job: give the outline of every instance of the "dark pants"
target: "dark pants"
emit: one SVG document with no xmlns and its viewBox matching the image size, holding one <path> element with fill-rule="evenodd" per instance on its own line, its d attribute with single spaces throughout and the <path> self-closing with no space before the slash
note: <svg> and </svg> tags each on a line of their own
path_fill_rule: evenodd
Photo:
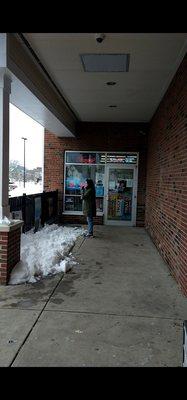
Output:
<svg viewBox="0 0 187 400">
<path fill-rule="evenodd" d="M 93 235 L 93 216 L 87 216 L 88 229 L 88 233 L 91 235 Z"/>
</svg>

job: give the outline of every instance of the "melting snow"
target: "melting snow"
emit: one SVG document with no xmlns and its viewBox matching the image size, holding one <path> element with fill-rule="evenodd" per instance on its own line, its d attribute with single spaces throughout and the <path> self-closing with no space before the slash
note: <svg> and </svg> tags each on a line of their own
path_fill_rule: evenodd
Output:
<svg viewBox="0 0 187 400">
<path fill-rule="evenodd" d="M 32 283 L 36 282 L 43 277 L 61 272 L 66 272 L 76 264 L 74 258 L 70 252 L 72 247 L 75 243 L 75 240 L 85 232 L 83 228 L 59 226 L 55 224 L 52 225 L 47 225 L 38 232 L 34 233 L 33 230 L 21 235 L 21 260 L 12 271 L 9 283 L 13 285 L 27 282 Z"/>
<path fill-rule="evenodd" d="M 4 219 L 0 219 L 0 224 L 6 225 L 10 225 L 14 222 L 10 220 L 6 217 L 2 218 Z"/>
</svg>

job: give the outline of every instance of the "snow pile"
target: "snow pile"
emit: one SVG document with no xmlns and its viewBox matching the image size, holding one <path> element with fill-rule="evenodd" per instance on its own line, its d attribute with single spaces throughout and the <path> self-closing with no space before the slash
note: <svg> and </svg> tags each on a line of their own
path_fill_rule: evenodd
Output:
<svg viewBox="0 0 187 400">
<path fill-rule="evenodd" d="M 32 283 L 36 282 L 43 277 L 61 272 L 67 272 L 75 263 L 74 258 L 70 252 L 72 247 L 75 243 L 75 240 L 84 233 L 84 229 L 80 228 L 64 227 L 54 224 L 52 225 L 47 225 L 41 230 L 35 233 L 34 234 L 33 230 L 21 235 L 21 261 L 16 265 L 11 274 L 9 284 L 13 284 L 11 285 L 27 282 Z"/>
<path fill-rule="evenodd" d="M 9 197 L 15 197 L 22 196 L 24 192 L 25 193 L 28 195 L 31 194 L 39 193 L 43 192 L 43 185 L 42 181 L 40 181 L 37 183 L 30 181 L 25 182 L 25 188 L 22 180 L 21 182 L 15 181 L 17 182 L 14 182 L 15 187 L 14 189 L 10 187 L 9 190 Z"/>
<path fill-rule="evenodd" d="M 4 219 L 0 219 L 0 224 L 7 225 L 9 226 L 10 225 L 14 222 L 12 221 L 11 221 L 6 217 L 2 218 Z"/>
</svg>

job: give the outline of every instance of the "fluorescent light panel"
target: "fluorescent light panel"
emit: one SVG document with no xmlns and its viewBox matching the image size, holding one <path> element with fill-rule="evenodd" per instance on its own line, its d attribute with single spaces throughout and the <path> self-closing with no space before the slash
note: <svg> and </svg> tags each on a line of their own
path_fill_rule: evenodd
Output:
<svg viewBox="0 0 187 400">
<path fill-rule="evenodd" d="M 129 68 L 129 64 L 130 56 L 129 54 L 82 54 L 80 55 L 83 66 L 85 72 L 128 72 Z"/>
</svg>

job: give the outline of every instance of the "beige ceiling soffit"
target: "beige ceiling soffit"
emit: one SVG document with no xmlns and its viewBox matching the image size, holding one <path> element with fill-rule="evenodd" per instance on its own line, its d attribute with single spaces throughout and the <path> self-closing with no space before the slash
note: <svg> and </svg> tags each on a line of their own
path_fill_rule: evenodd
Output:
<svg viewBox="0 0 187 400">
<path fill-rule="evenodd" d="M 20 81 L 51 111 L 59 120 L 63 124 L 75 135 L 76 124 L 77 120 L 76 118 L 52 85 L 51 83 L 40 68 L 34 59 L 29 53 L 25 46 L 21 44 L 20 40 L 16 36 L 16 34 L 8 33 L 7 36 L 7 66 L 10 71 L 15 74 Z"/>
<path fill-rule="evenodd" d="M 183 59 L 187 53 L 187 41 L 186 39 L 178 55 L 177 56 L 167 80 L 164 84 L 161 91 L 161 97 L 155 106 L 155 109 L 152 116 L 150 120 L 151 121 L 155 114 L 161 102 L 169 87 L 180 65 Z"/>
</svg>

